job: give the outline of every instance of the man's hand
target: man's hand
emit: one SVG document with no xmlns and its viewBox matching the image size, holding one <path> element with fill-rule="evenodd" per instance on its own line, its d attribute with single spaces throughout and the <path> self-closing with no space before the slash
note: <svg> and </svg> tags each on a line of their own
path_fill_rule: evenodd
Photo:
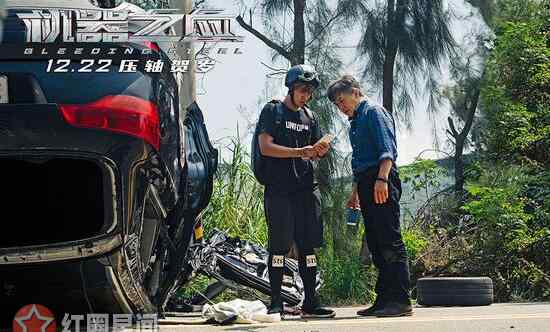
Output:
<svg viewBox="0 0 550 332">
<path fill-rule="evenodd" d="M 376 180 L 374 187 L 374 200 L 376 204 L 383 204 L 387 201 L 388 197 L 388 183 L 384 182 L 380 180 Z"/>
<path fill-rule="evenodd" d="M 360 209 L 360 203 L 359 196 L 357 191 L 358 190 L 354 188 L 346 205 L 347 208 Z"/>
<path fill-rule="evenodd" d="M 303 147 L 300 149 L 301 157 L 305 159 L 312 159 L 317 158 L 318 154 L 317 155 L 317 151 L 313 146 L 309 145 L 304 147 Z"/>
<path fill-rule="evenodd" d="M 327 143 L 322 141 L 319 141 L 313 146 L 317 153 L 318 157 L 322 157 L 326 155 L 327 154 L 330 147 L 330 144 Z"/>
<path fill-rule="evenodd" d="M 374 187 L 374 200 L 376 204 L 384 204 L 387 200 L 389 195 L 388 190 L 388 183 L 381 180 L 376 180 Z M 393 162 L 391 159 L 385 159 L 380 163 L 378 175 L 378 178 L 384 179 L 388 179 L 391 169 Z"/>
</svg>

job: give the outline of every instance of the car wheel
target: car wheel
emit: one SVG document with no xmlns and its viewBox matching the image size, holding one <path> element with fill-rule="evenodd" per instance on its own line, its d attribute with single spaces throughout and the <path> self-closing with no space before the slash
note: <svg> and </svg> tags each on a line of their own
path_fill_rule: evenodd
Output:
<svg viewBox="0 0 550 332">
<path fill-rule="evenodd" d="M 490 305 L 493 301 L 493 283 L 491 279 L 487 277 L 475 277 L 465 278 L 450 277 L 446 278 L 422 278 L 417 281 L 417 300 L 419 304 L 426 306 L 475 306 Z"/>
</svg>

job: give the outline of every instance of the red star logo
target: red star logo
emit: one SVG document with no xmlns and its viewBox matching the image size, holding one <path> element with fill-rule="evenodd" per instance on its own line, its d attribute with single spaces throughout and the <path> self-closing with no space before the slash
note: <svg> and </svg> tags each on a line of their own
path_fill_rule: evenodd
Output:
<svg viewBox="0 0 550 332">
<path fill-rule="evenodd" d="M 48 308 L 38 304 L 29 304 L 20 309 L 16 314 L 13 321 L 13 332 L 56 332 L 56 325 L 54 316 Z"/>
</svg>

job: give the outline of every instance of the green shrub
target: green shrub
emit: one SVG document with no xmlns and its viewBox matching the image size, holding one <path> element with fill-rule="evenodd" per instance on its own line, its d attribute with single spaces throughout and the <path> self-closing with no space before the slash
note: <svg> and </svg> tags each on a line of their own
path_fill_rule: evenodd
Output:
<svg viewBox="0 0 550 332">
<path fill-rule="evenodd" d="M 418 258 L 420 254 L 424 251 L 428 244 L 428 240 L 424 234 L 423 235 L 421 231 L 413 229 L 403 230 L 403 240 L 407 249 L 408 256 L 410 261 L 415 262 Z"/>
<path fill-rule="evenodd" d="M 439 190 L 441 186 L 441 181 L 444 176 L 449 175 L 446 169 L 440 166 L 433 160 L 420 158 L 415 160 L 412 164 L 405 166 L 399 168 L 401 180 L 405 183 L 409 183 L 411 186 L 411 195 L 413 199 L 418 192 L 424 193 L 426 200 L 435 191 Z"/>
<path fill-rule="evenodd" d="M 548 298 L 550 285 L 550 257 L 541 253 L 550 251 L 550 210 L 544 202 L 550 198 L 549 191 L 538 189 L 548 185 L 548 180 L 547 172 L 532 174 L 532 170 L 526 167 L 503 166 L 495 165 L 493 170 L 488 170 L 480 179 L 480 183 L 468 185 L 468 191 L 473 197 L 462 209 L 473 217 L 472 231 L 469 240 L 471 247 L 470 256 L 466 258 L 468 262 L 464 264 L 468 272 L 489 274 L 495 281 L 497 298 L 502 301 L 518 299 L 537 299 Z"/>
<path fill-rule="evenodd" d="M 320 265 L 323 269 L 322 275 L 324 282 L 320 294 L 323 302 L 327 304 L 336 305 L 344 305 L 363 304 L 373 301 L 375 297 L 374 286 L 376 279 L 376 273 L 374 267 L 365 268 L 361 263 L 359 255 L 351 253 L 350 255 L 338 257 L 331 254 L 324 254 L 320 255 Z"/>
<path fill-rule="evenodd" d="M 214 188 L 211 200 L 203 215 L 205 230 L 208 237 L 212 229 L 217 228 L 228 232 L 231 236 L 238 237 L 263 245 L 267 244 L 267 227 L 263 207 L 263 188 L 255 179 L 249 164 L 251 158 L 238 138 L 232 138 L 228 146 L 222 147 L 232 152 L 230 159 L 221 161 L 214 182 Z"/>
<path fill-rule="evenodd" d="M 550 89 L 550 58 L 549 35 L 550 7 L 541 5 L 535 10 L 536 2 L 530 2 L 530 9 L 525 12 L 530 16 L 521 21 L 506 21 L 499 24 L 496 45 L 486 64 L 484 86 L 482 90 L 482 110 L 485 116 L 485 141 L 489 154 L 496 160 L 504 158 L 511 160 L 522 156 L 544 163 L 550 163 Z M 504 6 L 505 11 L 513 10 Z"/>
</svg>

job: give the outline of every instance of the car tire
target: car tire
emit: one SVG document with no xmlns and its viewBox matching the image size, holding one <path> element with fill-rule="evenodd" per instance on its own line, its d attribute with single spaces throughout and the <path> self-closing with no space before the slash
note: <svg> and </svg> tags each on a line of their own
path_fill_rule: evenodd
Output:
<svg viewBox="0 0 550 332">
<path fill-rule="evenodd" d="M 467 278 L 453 277 L 443 278 L 422 278 L 417 281 L 417 300 L 418 304 L 426 306 L 477 306 L 490 305 L 493 301 L 493 283 L 491 279 L 487 277 L 471 277 Z"/>
</svg>

